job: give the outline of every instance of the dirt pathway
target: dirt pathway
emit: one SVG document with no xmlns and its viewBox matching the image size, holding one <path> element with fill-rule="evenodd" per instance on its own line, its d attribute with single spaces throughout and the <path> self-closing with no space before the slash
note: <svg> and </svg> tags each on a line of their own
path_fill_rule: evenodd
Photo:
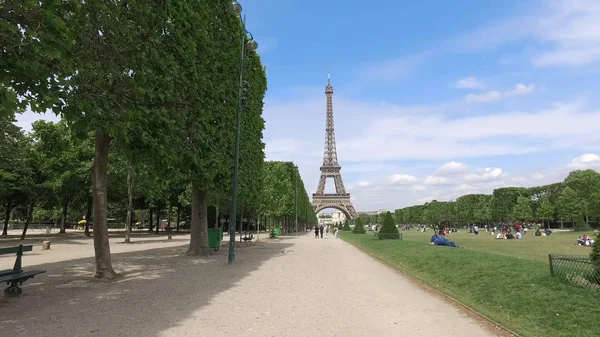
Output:
<svg viewBox="0 0 600 337">
<path fill-rule="evenodd" d="M 175 242 L 151 241 L 134 245 L 115 245 L 113 259 L 116 270 L 122 273 L 122 278 L 115 282 L 92 281 L 85 277 L 93 270 L 92 247 L 90 241 L 62 246 L 58 245 L 50 251 L 42 251 L 36 246 L 32 255 L 24 257 L 24 268 L 43 268 L 49 272 L 27 282 L 22 298 L 11 299 L 0 296 L 0 331 L 7 331 L 12 336 L 119 336 L 136 337 L 213 336 L 381 336 L 440 336 L 481 337 L 494 336 L 477 323 L 446 302 L 422 290 L 397 273 L 381 264 L 339 239 L 314 239 L 308 235 L 295 238 L 283 238 L 250 246 L 238 245 L 236 266 L 227 266 L 227 247 L 207 259 L 180 256 L 185 249 L 185 237 L 178 238 Z M 0 260 L 0 264 L 7 265 L 13 261 Z"/>
</svg>

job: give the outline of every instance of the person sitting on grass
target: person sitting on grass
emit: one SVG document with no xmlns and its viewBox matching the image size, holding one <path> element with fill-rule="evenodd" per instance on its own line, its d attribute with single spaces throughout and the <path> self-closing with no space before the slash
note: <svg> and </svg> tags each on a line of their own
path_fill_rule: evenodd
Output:
<svg viewBox="0 0 600 337">
<path fill-rule="evenodd" d="M 516 235 L 515 233 L 515 238 L 519 240 L 522 239 L 522 235 L 520 231 L 517 231 Z"/>
<path fill-rule="evenodd" d="M 585 241 L 584 237 L 580 236 L 579 236 L 576 243 L 579 246 L 583 246 L 585 245 Z"/>
<path fill-rule="evenodd" d="M 438 240 L 436 239 L 440 236 L 439 235 L 436 231 L 432 236 L 430 242 L 432 244 L 434 244 L 435 240 Z"/>
<path fill-rule="evenodd" d="M 506 239 L 510 240 L 515 239 L 514 235 L 511 233 L 507 233 L 506 235 Z"/>
<path fill-rule="evenodd" d="M 443 234 L 439 235 L 438 235 L 436 239 L 433 242 L 434 245 L 439 246 L 447 246 L 454 247 L 458 248 L 459 246 L 454 242 L 449 241 Z"/>
</svg>

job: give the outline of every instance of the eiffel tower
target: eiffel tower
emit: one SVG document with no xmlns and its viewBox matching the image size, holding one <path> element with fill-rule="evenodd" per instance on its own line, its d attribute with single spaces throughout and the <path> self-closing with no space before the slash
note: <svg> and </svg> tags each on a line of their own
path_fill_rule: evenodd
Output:
<svg viewBox="0 0 600 337">
<path fill-rule="evenodd" d="M 346 192 L 342 179 L 341 172 L 341 167 L 338 162 L 335 138 L 334 125 L 332 95 L 333 97 L 333 88 L 330 82 L 330 75 L 328 72 L 328 83 L 325 90 L 326 98 L 326 128 L 325 145 L 323 163 L 320 168 L 321 174 L 317 190 L 313 195 L 312 202 L 316 212 L 320 211 L 327 208 L 333 208 L 343 212 L 347 219 L 353 219 L 358 216 L 350 199 L 350 194 Z M 326 181 L 326 179 L 332 177 L 334 181 L 336 193 L 324 193 Z"/>
</svg>

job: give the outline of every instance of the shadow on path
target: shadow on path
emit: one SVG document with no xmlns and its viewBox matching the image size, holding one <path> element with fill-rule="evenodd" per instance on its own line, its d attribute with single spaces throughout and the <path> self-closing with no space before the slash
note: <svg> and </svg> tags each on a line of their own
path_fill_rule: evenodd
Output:
<svg viewBox="0 0 600 337">
<path fill-rule="evenodd" d="M 282 242 L 267 242 L 237 248 L 236 265 L 227 265 L 227 249 L 222 250 L 206 258 L 182 256 L 188 245 L 116 254 L 112 254 L 114 269 L 122 275 L 115 281 L 99 281 L 89 277 L 94 269 L 94 258 L 86 258 L 47 264 L 36 265 L 35 269 L 44 269 L 48 272 L 30 280 L 23 286 L 24 294 L 19 298 L 0 297 L 0 331 L 9 331 L 11 336 L 142 336 L 146 337 L 159 336 L 184 320 L 192 319 L 197 311 L 210 303 L 213 297 L 227 290 L 239 292 L 239 296 L 247 296 L 248 292 L 255 292 L 261 289 L 245 289 L 242 280 L 270 259 L 283 256 L 293 244 Z M 214 312 L 215 320 L 226 319 L 227 312 Z M 197 336 L 202 334 L 202 327 L 198 326 Z"/>
</svg>

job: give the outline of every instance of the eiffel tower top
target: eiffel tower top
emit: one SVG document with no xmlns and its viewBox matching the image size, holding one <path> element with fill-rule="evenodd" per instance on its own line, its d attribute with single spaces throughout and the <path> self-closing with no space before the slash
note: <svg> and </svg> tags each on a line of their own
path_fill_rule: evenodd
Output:
<svg viewBox="0 0 600 337">
<path fill-rule="evenodd" d="M 330 93 L 333 94 L 333 87 L 331 85 L 330 78 L 330 74 L 328 71 L 328 83 L 326 87 L 325 93 L 328 94 Z"/>
<path fill-rule="evenodd" d="M 332 98 L 333 94 L 333 87 L 331 86 L 330 75 L 328 72 L 328 83 L 325 90 L 326 96 L 326 127 L 325 142 L 323 163 L 322 167 L 330 167 L 339 168 L 336 146 L 334 126 L 334 119 Z"/>
</svg>

